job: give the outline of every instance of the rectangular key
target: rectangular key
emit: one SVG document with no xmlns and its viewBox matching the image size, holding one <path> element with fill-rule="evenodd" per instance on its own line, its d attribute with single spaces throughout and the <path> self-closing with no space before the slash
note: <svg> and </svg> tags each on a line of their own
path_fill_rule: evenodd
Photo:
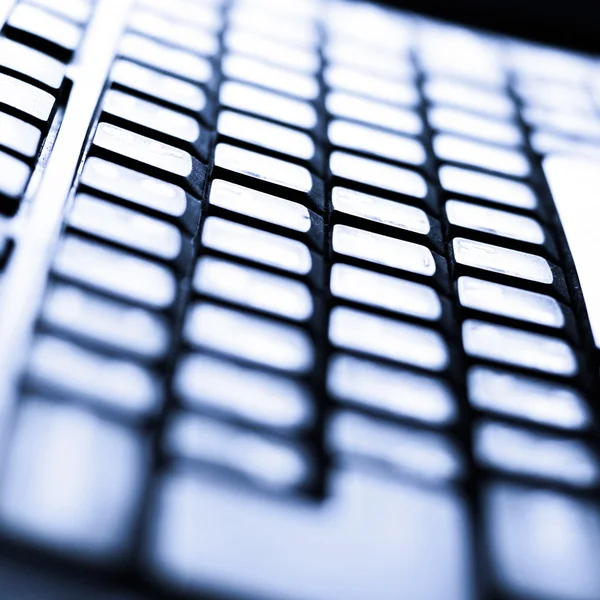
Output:
<svg viewBox="0 0 600 600">
<path fill-rule="evenodd" d="M 16 211 L 28 185 L 31 173 L 31 169 L 22 161 L 4 152 L 0 151 L 0 211 L 5 213 L 12 214 Z"/>
<path fill-rule="evenodd" d="M 222 19 L 218 11 L 218 2 L 202 3 L 191 3 L 185 0 L 171 0 L 167 5 L 161 0 L 140 0 L 139 5 L 151 11 L 165 16 L 178 22 L 182 22 L 192 26 L 196 29 L 214 31 L 218 30 L 222 25 Z M 209 7 L 207 4 L 213 4 Z"/>
<path fill-rule="evenodd" d="M 55 108 L 56 100 L 51 94 L 23 81 L 2 73 L 0 73 L 0 104 L 14 111 L 37 124 L 46 128 Z"/>
<path fill-rule="evenodd" d="M 323 218 L 299 203 L 222 180 L 216 179 L 211 184 L 209 199 L 211 210 L 219 212 L 224 211 L 228 219 L 236 218 L 253 226 L 267 229 L 287 237 L 296 237 L 319 250 L 323 249 L 325 236 Z"/>
<path fill-rule="evenodd" d="M 35 4 L 83 26 L 87 24 L 92 14 L 93 6 L 89 0 L 33 0 L 34 5 Z"/>
<path fill-rule="evenodd" d="M 186 194 L 183 189 L 175 185 L 96 157 L 89 157 L 85 164 L 81 178 L 80 183 L 95 191 L 108 195 L 113 199 L 132 207 L 149 213 L 164 219 L 173 220 L 178 223 L 190 233 L 195 234 L 198 228 L 200 220 L 200 202 Z"/>
<path fill-rule="evenodd" d="M 291 434 L 304 430 L 314 424 L 315 414 L 315 401 L 307 385 L 300 381 L 205 354 L 191 354 L 181 358 L 177 366 L 173 383 L 175 392 L 184 406 L 191 410 L 208 411 L 252 425 L 276 430 Z"/>
<path fill-rule="evenodd" d="M 218 176 L 224 173 L 230 173 L 226 178 L 238 177 L 245 183 L 252 187 L 257 187 L 268 193 L 272 193 L 289 199 L 302 201 L 321 214 L 324 210 L 324 183 L 304 167 L 285 161 L 224 143 L 219 143 L 216 147 L 214 161 L 214 165 Z"/>
<path fill-rule="evenodd" d="M 93 142 L 93 149 L 105 153 L 114 160 L 120 161 L 152 175 L 159 173 L 164 177 L 180 184 L 185 184 L 196 196 L 203 197 L 206 180 L 206 167 L 199 161 L 195 159 L 186 151 L 132 132 L 126 129 L 101 121 L 96 131 Z"/>
<path fill-rule="evenodd" d="M 0 112 L 0 145 L 17 153 L 28 159 L 34 158 L 37 154 L 41 139 L 41 131 L 36 127 L 4 112 Z"/>
<path fill-rule="evenodd" d="M 578 372 L 578 361 L 572 349 L 566 342 L 549 336 L 508 327 L 474 320 L 468 320 L 463 323 L 462 332 L 465 352 L 471 357 L 565 377 L 574 377 Z"/>
<path fill-rule="evenodd" d="M 212 149 L 212 136 L 209 131 L 200 125 L 195 118 L 182 113 L 136 97 L 117 90 L 110 90 L 105 94 L 103 106 L 103 115 L 104 119 L 131 130 L 188 150 L 205 163 L 208 162 Z"/>
</svg>

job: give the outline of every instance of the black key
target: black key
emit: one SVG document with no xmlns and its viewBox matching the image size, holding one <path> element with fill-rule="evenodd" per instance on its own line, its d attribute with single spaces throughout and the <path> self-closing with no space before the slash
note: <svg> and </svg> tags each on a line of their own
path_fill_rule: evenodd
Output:
<svg viewBox="0 0 600 600">
<path fill-rule="evenodd" d="M 12 37 L 27 44 L 31 45 L 65 62 L 70 61 L 80 42 L 82 35 L 82 29 L 74 23 L 36 6 L 24 2 L 17 5 L 8 19 L 6 31 Z"/>
<path fill-rule="evenodd" d="M 59 61 L 39 51 L 14 41 L 8 38 L 0 38 L 0 65 L 36 82 L 44 86 L 56 94 L 62 86 L 65 75 L 65 66 Z"/>
<path fill-rule="evenodd" d="M 203 162 L 207 163 L 211 152 L 212 138 L 211 134 L 192 117 L 148 101 L 117 90 L 109 90 L 105 95 L 103 107 L 103 117 L 107 120 L 173 145 L 187 148 L 198 156 Z"/>
<path fill-rule="evenodd" d="M 99 192 L 106 194 L 128 205 L 166 219 L 174 221 L 180 224 L 191 233 L 195 233 L 199 227 L 201 206 L 199 201 L 186 194 L 183 189 L 175 185 L 96 157 L 89 157 L 85 164 L 80 183 Z"/>
<path fill-rule="evenodd" d="M 30 84 L 0 72 L 0 104 L 38 124 L 46 126 L 54 110 L 56 102 L 54 96 Z"/>
<path fill-rule="evenodd" d="M 37 155 L 41 137 L 41 132 L 38 128 L 4 112 L 0 112 L 0 145 L 22 155 L 23 157 L 31 159 Z"/>
<path fill-rule="evenodd" d="M 11 214 L 15 212 L 28 184 L 31 173 L 30 169 L 26 164 L 10 155 L 0 151 L 0 210 Z"/>
<path fill-rule="evenodd" d="M 186 263 L 192 250 L 189 240 L 184 239 L 179 229 L 174 225 L 117 204 L 85 194 L 78 194 L 67 220 L 69 227 L 137 252 L 143 253 L 160 260 Z"/>
<path fill-rule="evenodd" d="M 103 122 L 98 125 L 92 147 L 99 152 L 106 153 L 112 158 L 119 160 L 136 168 L 154 175 L 159 174 L 178 183 L 185 183 L 192 193 L 200 197 L 203 196 L 206 178 L 206 167 L 187 152 L 169 145 L 132 132 L 117 126 Z"/>
</svg>

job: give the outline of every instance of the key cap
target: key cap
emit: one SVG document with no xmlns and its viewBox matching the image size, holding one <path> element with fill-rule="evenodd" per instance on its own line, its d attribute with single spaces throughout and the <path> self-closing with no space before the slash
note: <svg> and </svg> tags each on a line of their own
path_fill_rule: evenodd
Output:
<svg viewBox="0 0 600 600">
<path fill-rule="evenodd" d="M 62 86 L 65 75 L 65 66 L 59 61 L 39 51 L 14 41 L 8 38 L 2 37 L 0 40 L 0 65 L 11 70 L 30 78 L 50 89 L 53 93 L 57 93 Z"/>
<path fill-rule="evenodd" d="M 386 416 L 417 421 L 432 426 L 441 426 L 453 423 L 457 418 L 458 412 L 455 398 L 447 385 L 441 381 L 433 378 L 429 375 L 422 375 L 399 368 L 388 366 L 343 354 L 336 354 L 330 359 L 327 375 L 327 391 L 339 402 L 357 408 L 376 411 Z"/>
<path fill-rule="evenodd" d="M 242 360 L 248 363 L 298 375 L 308 374 L 313 367 L 315 359 L 313 345 L 307 333 L 299 328 L 272 320 L 204 303 L 191 306 L 184 324 L 184 337 L 191 344 L 201 349 L 216 351 L 221 354 Z"/>
<path fill-rule="evenodd" d="M 522 142 L 522 134 L 516 125 L 504 121 L 487 118 L 458 109 L 444 106 L 434 106 L 428 112 L 428 121 L 433 129 L 476 139 L 486 142 L 511 147 L 518 147 Z"/>
<path fill-rule="evenodd" d="M 228 138 L 277 153 L 282 154 L 308 162 L 319 172 L 322 167 L 322 158 L 310 136 L 303 132 L 231 111 L 221 111 L 217 121 L 217 133 L 224 137 Z"/>
<path fill-rule="evenodd" d="M 82 30 L 78 25 L 32 4 L 21 2 L 12 11 L 7 22 L 7 33 L 16 39 L 31 45 L 42 51 L 51 55 L 64 62 L 69 62 L 79 45 L 82 35 Z"/>
<path fill-rule="evenodd" d="M 107 194 L 135 208 L 149 211 L 163 218 L 175 220 L 180 223 L 191 233 L 196 233 L 200 219 L 200 203 L 186 194 L 180 187 L 174 185 L 96 157 L 89 157 L 85 164 L 81 178 L 81 184 L 99 192 Z"/>
<path fill-rule="evenodd" d="M 167 453 L 178 458 L 214 465 L 228 471 L 236 473 L 270 490 L 281 492 L 301 487 L 306 484 L 310 476 L 310 466 L 306 456 L 299 447 L 288 442 L 276 441 L 259 434 L 202 417 L 180 413 L 174 417 L 168 425 L 165 435 L 165 445 Z"/>
<path fill-rule="evenodd" d="M 435 255 L 425 246 L 358 229 L 344 225 L 335 225 L 333 229 L 332 247 L 336 254 L 379 266 L 386 269 L 398 270 L 418 276 L 443 287 L 447 287 L 447 267 L 441 257 Z"/>
<path fill-rule="evenodd" d="M 325 99 L 325 105 L 328 112 L 335 117 L 352 120 L 379 127 L 407 135 L 420 135 L 423 128 L 422 120 L 415 111 L 371 100 L 344 92 L 329 92 Z"/>
<path fill-rule="evenodd" d="M 531 218 L 500 210 L 457 200 L 449 200 L 445 206 L 449 223 L 453 226 L 521 242 L 543 247 L 547 242 L 545 231 L 538 222 Z"/>
<path fill-rule="evenodd" d="M 412 107 L 418 105 L 420 101 L 419 94 L 414 84 L 410 81 L 394 81 L 374 75 L 365 73 L 347 66 L 331 65 L 325 69 L 323 74 L 325 83 L 333 90 L 343 91 L 369 97 L 375 100 L 392 104 Z"/>
<path fill-rule="evenodd" d="M 538 81 L 531 79 L 523 78 L 518 80 L 515 86 L 515 90 L 525 104 L 531 106 L 540 106 L 546 108 L 561 110 L 576 113 L 593 115 L 595 111 L 592 96 L 587 89 L 562 83 Z"/>
<path fill-rule="evenodd" d="M 254 226 L 272 226 L 273 231 L 288 237 L 298 237 L 320 250 L 324 247 L 324 226 L 322 218 L 298 203 L 231 183 L 223 180 L 213 180 L 210 191 L 209 200 L 211 207 L 225 212 L 229 218 L 237 216 L 242 220 L 248 220 Z"/>
<path fill-rule="evenodd" d="M 314 308 L 313 300 L 308 288 L 302 283 L 255 269 L 210 257 L 202 257 L 196 267 L 193 283 L 195 291 L 200 294 L 244 307 L 300 322 L 306 321 L 313 316 Z"/>
<path fill-rule="evenodd" d="M 178 229 L 173 225 L 135 211 L 86 194 L 78 194 L 67 220 L 69 227 L 104 240 L 124 246 L 131 250 L 149 255 L 160 260 L 175 261 L 191 251 L 188 240 L 184 241 Z"/>
<path fill-rule="evenodd" d="M 175 280 L 171 272 L 163 266 L 96 242 L 88 241 L 71 234 L 66 236 L 58 252 L 54 265 L 54 270 L 60 277 L 83 284 L 108 294 L 152 308 L 167 309 L 174 303 L 177 291 Z"/>
<path fill-rule="evenodd" d="M 138 169 L 156 174 L 156 170 L 164 176 L 182 184 L 186 184 L 195 195 L 201 197 L 204 191 L 206 175 L 206 167 L 187 152 L 163 143 L 105 122 L 101 122 L 96 131 L 93 142 L 94 148 L 105 152 L 113 159 L 129 163 Z"/>
<path fill-rule="evenodd" d="M 314 129 L 318 123 L 318 116 L 314 107 L 306 101 L 290 98 L 286 96 L 235 81 L 224 81 L 219 90 L 219 102 L 224 106 L 243 111 L 304 129 Z"/>
<path fill-rule="evenodd" d="M 506 206 L 520 208 L 526 210 L 535 210 L 538 205 L 538 200 L 531 188 L 522 183 L 496 176 L 451 166 L 442 166 L 439 171 L 441 185 L 448 192 L 470 196 L 493 203 L 501 204 Z"/>
<path fill-rule="evenodd" d="M 173 110 L 116 90 L 109 90 L 104 96 L 103 113 L 104 118 L 124 127 L 152 137 L 170 144 L 188 149 L 204 162 L 207 163 L 210 155 L 212 143 L 212 137 L 208 131 L 200 126 L 194 118 Z"/>
<path fill-rule="evenodd" d="M 319 83 L 315 77 L 310 75 L 292 72 L 285 68 L 267 64 L 261 61 L 240 54 L 229 52 L 222 58 L 222 70 L 225 77 L 256 85 L 303 100 L 316 100 L 320 93 Z"/>
<path fill-rule="evenodd" d="M 493 579 L 503 589 L 507 596 L 554 597 L 564 600 L 593 600 L 600 592 L 600 578 L 594 558 L 600 549 L 600 517 L 596 503 L 575 498 L 553 491 L 496 483 L 487 492 L 485 499 L 485 525 L 492 568 Z"/>
<path fill-rule="evenodd" d="M 534 130 L 559 134 L 597 144 L 600 140 L 600 124 L 595 116 L 580 115 L 562 111 L 546 109 L 541 107 L 532 107 L 523 109 L 523 119 Z"/>
<path fill-rule="evenodd" d="M 252 588 L 259 597 L 298 597 L 307 600 L 356 600 L 370 596 L 379 600 L 396 600 L 400 598 L 443 598 L 447 600 L 463 600 L 471 596 L 470 552 L 466 509 L 459 496 L 448 489 L 417 486 L 370 471 L 354 469 L 334 470 L 328 487 L 330 491 L 325 502 L 260 495 L 207 474 L 196 476 L 189 472 L 170 472 L 160 481 L 148 521 L 151 533 L 148 553 L 149 569 L 168 584 L 191 593 L 217 589 L 225 595 L 239 595 Z M 341 561 L 344 565 L 344 578 L 335 567 Z M 418 540 L 423 551 L 415 552 L 414 540 Z M 276 562 L 263 560 L 265 556 L 278 557 Z M 328 549 L 325 553 L 315 552 L 315 548 Z M 427 576 L 435 570 L 437 577 Z M 277 535 L 265 535 L 266 530 Z"/>
<path fill-rule="evenodd" d="M 324 212 L 324 189 L 323 182 L 312 174 L 304 167 L 285 161 L 223 143 L 219 143 L 216 147 L 214 161 L 215 168 L 229 173 L 227 178 L 231 178 L 232 172 L 241 178 L 252 187 L 260 186 L 264 192 L 285 196 L 289 199 L 303 201 L 318 212 Z M 222 175 L 217 171 L 217 176 Z"/>
<path fill-rule="evenodd" d="M 474 450 L 477 460 L 484 466 L 517 475 L 548 480 L 577 487 L 586 488 L 596 485 L 600 477 L 597 460 L 587 445 L 582 441 L 562 438 L 555 435 L 530 431 L 490 421 L 479 423 L 475 430 Z"/>
<path fill-rule="evenodd" d="M 338 298 L 419 319 L 435 322 L 442 318 L 442 304 L 438 295 L 432 288 L 418 283 L 340 263 L 335 263 L 331 269 L 331 280 L 330 287 L 332 295 Z"/>
<path fill-rule="evenodd" d="M 148 458 L 145 446 L 136 433 L 122 425 L 104 419 L 91 411 L 79 406 L 50 402 L 42 398 L 29 396 L 24 399 L 18 414 L 6 467 L 4 484 L 0 498 L 0 519 L 5 530 L 22 540 L 68 555 L 78 560 L 88 560 L 117 566 L 125 560 L 131 548 L 142 493 L 146 482 Z"/>
<path fill-rule="evenodd" d="M 215 56 L 219 51 L 219 41 L 213 33 L 183 22 L 178 22 L 149 10 L 138 8 L 132 14 L 129 21 L 129 29 L 138 33 L 176 47 L 209 57 Z M 191 5 L 190 10 L 196 8 Z"/>
<path fill-rule="evenodd" d="M 45 324 L 90 342 L 98 344 L 110 350 L 130 353 L 143 359 L 157 360 L 165 357 L 170 347 L 171 337 L 167 324 L 162 318 L 146 310 L 135 307 L 88 292 L 76 286 L 56 283 L 49 291 L 42 310 L 42 319 Z"/>
<path fill-rule="evenodd" d="M 470 403 L 477 409 L 526 421 L 569 430 L 579 430 L 588 428 L 592 422 L 592 416 L 588 407 L 581 395 L 573 389 L 551 382 L 486 367 L 472 367 L 468 374 L 468 394 Z"/>
<path fill-rule="evenodd" d="M 92 4 L 86 0 L 29 0 L 29 2 L 70 20 L 81 25 L 86 25 L 91 17 L 92 11 Z"/>
<path fill-rule="evenodd" d="M 437 372 L 445 371 L 451 362 L 447 346 L 442 337 L 435 331 L 422 327 L 344 307 L 335 307 L 331 313 L 329 328 L 329 340 L 337 348 L 353 351 Z"/>
<path fill-rule="evenodd" d="M 209 411 L 228 416 L 256 426 L 272 428 L 283 431 L 287 434 L 310 427 L 314 423 L 315 413 L 315 404 L 308 387 L 296 380 L 231 362 L 204 354 L 190 354 L 180 359 L 174 377 L 174 389 L 184 406 L 192 410 Z"/>
<path fill-rule="evenodd" d="M 39 388 L 48 389 L 60 395 L 83 398 L 94 405 L 133 419 L 140 419 L 156 413 L 161 407 L 163 393 L 157 377 L 147 369 L 128 360 L 92 352 L 74 344 L 49 335 L 38 335 L 31 353 L 28 369 L 28 379 Z"/>
<path fill-rule="evenodd" d="M 442 247 L 441 242 L 441 231 L 438 223 L 429 218 L 425 212 L 419 208 L 337 186 L 332 189 L 332 197 L 333 219 L 337 222 L 344 222 L 355 224 L 364 229 L 372 229 L 392 235 L 404 235 L 424 243 L 432 243 L 440 252 Z"/>
<path fill-rule="evenodd" d="M 448 134 L 439 134 L 434 136 L 433 143 L 434 151 L 439 159 L 472 166 L 506 175 L 524 178 L 530 174 L 530 167 L 529 162 L 520 151 L 502 148 L 477 141 L 472 141 Z"/>
<path fill-rule="evenodd" d="M 17 111 L 37 123 L 42 125 L 46 125 L 54 110 L 55 104 L 55 98 L 50 94 L 32 85 L 5 74 L 0 73 L 0 104 Z"/>
<path fill-rule="evenodd" d="M 25 191 L 27 185 L 31 174 L 30 168 L 23 162 L 4 152 L 0 151 L 0 210 L 11 214 L 15 212 Z"/>
<path fill-rule="evenodd" d="M 344 148 L 381 158 L 416 166 L 424 166 L 427 156 L 421 143 L 414 139 L 378 130 L 343 120 L 336 119 L 330 122 L 328 128 L 328 139 L 333 146 Z"/>
<path fill-rule="evenodd" d="M 123 59 L 117 59 L 114 63 L 110 75 L 113 85 L 162 102 L 178 110 L 187 110 L 196 114 L 207 123 L 212 122 L 212 110 L 208 102 L 205 92 L 199 87 L 191 83 L 153 70 Z"/>
<path fill-rule="evenodd" d="M 171 0 L 167 5 L 161 0 L 140 0 L 139 6 L 174 20 L 190 24 L 196 29 L 214 31 L 220 29 L 222 25 L 222 18 L 217 10 L 218 5 L 208 6 L 204 3 L 192 3 L 185 0 Z"/>
<path fill-rule="evenodd" d="M 0 112 L 0 145 L 20 154 L 26 158 L 32 158 L 36 156 L 40 143 L 41 135 L 41 131 L 37 128 L 4 112 Z"/>
<path fill-rule="evenodd" d="M 496 315 L 506 317 L 556 329 L 562 329 L 566 323 L 565 316 L 561 307 L 555 299 L 549 296 L 470 277 L 463 276 L 458 279 L 457 284 L 459 300 L 463 307 Z"/>
<path fill-rule="evenodd" d="M 343 460 L 348 457 L 356 458 L 400 474 L 438 483 L 459 478 L 464 469 L 461 458 L 456 449 L 445 436 L 436 433 L 420 431 L 391 422 L 364 416 L 351 411 L 336 411 L 329 419 L 326 432 L 326 444 L 330 452 Z"/>
<path fill-rule="evenodd" d="M 468 320 L 463 323 L 462 329 L 465 352 L 471 357 L 505 364 L 561 376 L 572 377 L 578 373 L 578 365 L 576 357 L 570 346 L 561 340 L 548 336 L 475 320 Z"/>
<path fill-rule="evenodd" d="M 134 33 L 126 33 L 122 40 L 120 47 L 120 56 L 166 73 L 170 75 L 177 76 L 197 84 L 208 84 L 214 75 L 211 63 L 206 59 L 195 54 L 174 48 Z"/>
</svg>

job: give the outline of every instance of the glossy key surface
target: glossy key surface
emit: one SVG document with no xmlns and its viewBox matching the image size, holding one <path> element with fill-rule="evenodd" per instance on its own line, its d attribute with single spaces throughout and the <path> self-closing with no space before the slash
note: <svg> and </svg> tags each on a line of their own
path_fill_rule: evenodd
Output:
<svg viewBox="0 0 600 600">
<path fill-rule="evenodd" d="M 17 110 L 32 119 L 38 122 L 47 122 L 54 108 L 55 102 L 55 98 L 50 94 L 30 84 L 0 72 L 0 103 Z"/>
<path fill-rule="evenodd" d="M 3 195 L 10 201 L 9 209 L 15 206 L 15 203 L 19 201 L 24 192 L 30 177 L 30 169 L 25 163 L 4 152 L 0 151 L 0 199 Z"/>
<path fill-rule="evenodd" d="M 0 112 L 0 145 L 16 152 L 27 158 L 33 158 L 37 153 L 40 144 L 41 136 L 41 131 L 34 126 L 4 112 Z"/>
</svg>

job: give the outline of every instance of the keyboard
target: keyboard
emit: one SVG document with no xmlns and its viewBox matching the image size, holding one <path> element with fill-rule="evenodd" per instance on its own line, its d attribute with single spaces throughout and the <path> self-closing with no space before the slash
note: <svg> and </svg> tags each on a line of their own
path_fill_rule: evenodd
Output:
<svg viewBox="0 0 600 600">
<path fill-rule="evenodd" d="M 600 302 L 596 276 L 600 177 L 600 62 L 591 56 L 491 34 L 364 2 L 313 0 L 7 0 L 0 5 L 0 574 L 3 600 L 257 598 L 268 600 L 599 600 L 600 527 L 598 433 Z"/>
</svg>

